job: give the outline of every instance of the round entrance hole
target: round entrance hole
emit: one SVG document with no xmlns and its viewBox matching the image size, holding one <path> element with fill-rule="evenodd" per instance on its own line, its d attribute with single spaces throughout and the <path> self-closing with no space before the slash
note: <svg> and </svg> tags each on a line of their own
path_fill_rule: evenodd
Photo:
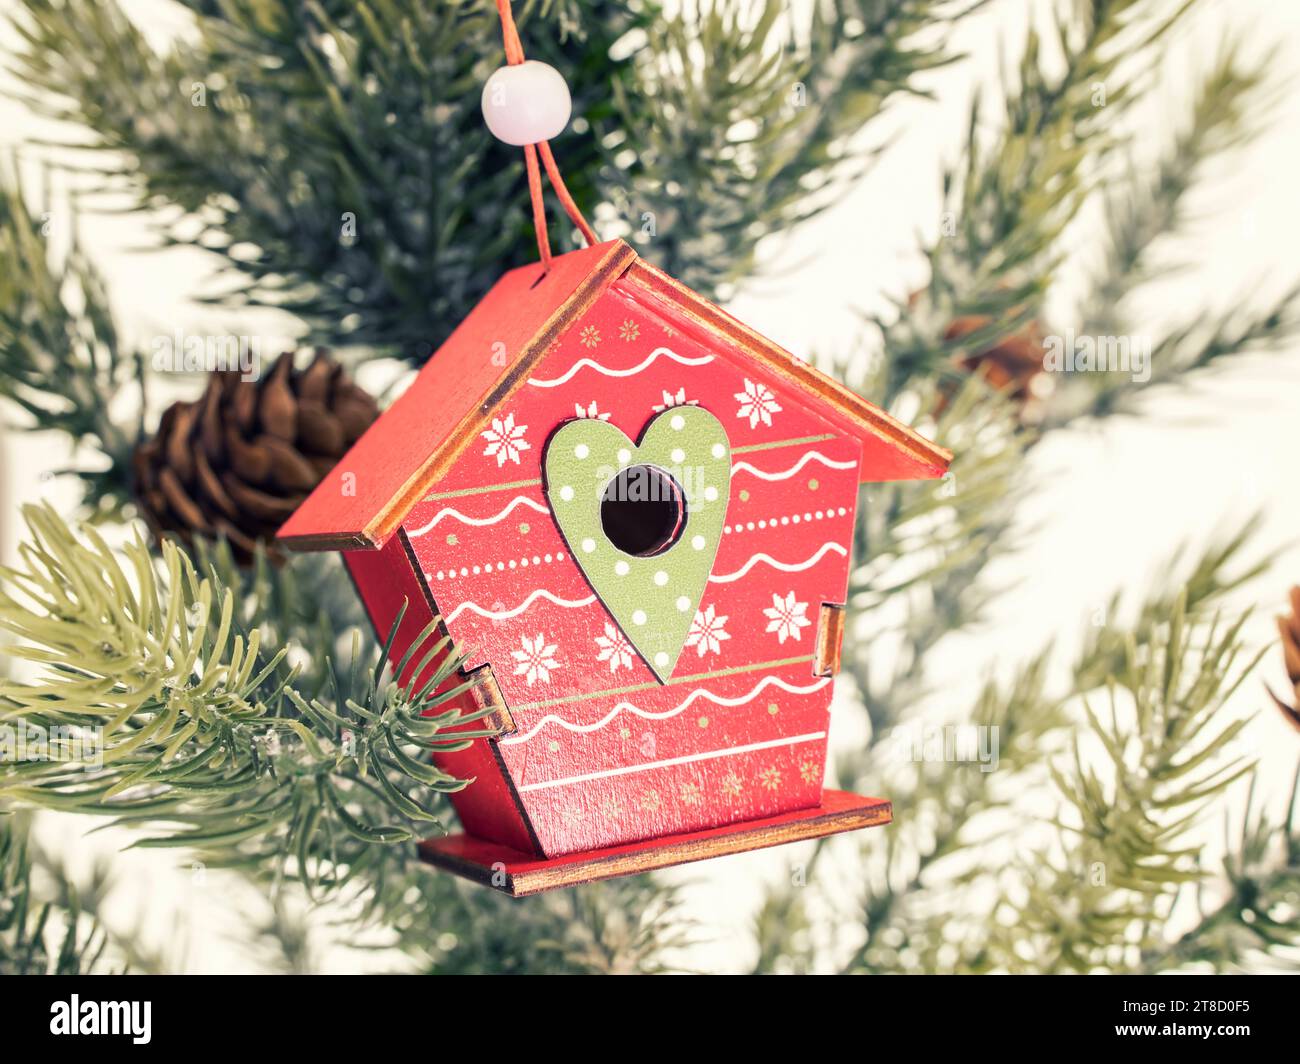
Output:
<svg viewBox="0 0 1300 1064">
<path fill-rule="evenodd" d="M 655 555 L 669 548 L 680 538 L 686 523 L 685 495 L 677 481 L 664 470 L 648 465 L 634 465 L 619 472 L 607 485 L 601 501 L 601 520 L 604 533 L 615 547 L 627 554 L 642 557 Z"/>
</svg>

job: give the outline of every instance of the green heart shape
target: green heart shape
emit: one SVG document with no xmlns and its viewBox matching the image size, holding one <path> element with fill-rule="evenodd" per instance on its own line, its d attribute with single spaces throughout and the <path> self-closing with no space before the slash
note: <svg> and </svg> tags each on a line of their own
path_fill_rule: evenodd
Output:
<svg viewBox="0 0 1300 1064">
<path fill-rule="evenodd" d="M 730 446 L 724 426 L 714 415 L 694 405 L 669 408 L 648 422 L 637 445 L 613 425 L 589 417 L 568 422 L 555 432 L 546 447 L 544 464 L 547 498 L 563 537 L 595 593 L 630 642 L 662 682 L 672 675 L 704 592 L 720 542 L 728 504 L 731 472 Z M 638 549 L 671 523 L 675 519 L 666 547 Z M 636 541 L 637 552 L 622 549 Z"/>
</svg>

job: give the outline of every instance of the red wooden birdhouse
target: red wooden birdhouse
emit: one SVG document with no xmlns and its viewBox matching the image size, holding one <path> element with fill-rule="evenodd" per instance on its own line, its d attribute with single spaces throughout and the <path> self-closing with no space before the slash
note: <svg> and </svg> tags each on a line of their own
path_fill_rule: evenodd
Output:
<svg viewBox="0 0 1300 1064">
<path fill-rule="evenodd" d="M 941 477 L 950 455 L 638 258 L 629 244 L 612 241 L 512 271 L 497 284 L 279 533 L 290 549 L 342 549 L 375 626 L 385 634 L 406 602 L 397 652 L 436 615 L 468 657 L 464 669 L 476 682 L 462 697 L 465 709 L 491 708 L 499 734 L 437 759 L 444 770 L 475 781 L 452 798 L 466 834 L 426 842 L 427 859 L 518 894 L 889 821 L 889 802 L 823 789 L 832 683 L 837 668 L 859 483 Z"/>
</svg>

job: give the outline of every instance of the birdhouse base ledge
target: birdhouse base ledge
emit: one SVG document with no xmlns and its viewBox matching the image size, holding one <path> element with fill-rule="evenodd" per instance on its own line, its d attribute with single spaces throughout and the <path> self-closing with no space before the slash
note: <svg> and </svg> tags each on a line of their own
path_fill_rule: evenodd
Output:
<svg viewBox="0 0 1300 1064">
<path fill-rule="evenodd" d="M 421 842 L 421 857 L 430 864 L 518 897 L 610 878 L 641 873 L 690 862 L 886 824 L 893 819 L 889 800 L 826 789 L 818 806 L 730 825 L 545 859 L 461 833 Z"/>
</svg>

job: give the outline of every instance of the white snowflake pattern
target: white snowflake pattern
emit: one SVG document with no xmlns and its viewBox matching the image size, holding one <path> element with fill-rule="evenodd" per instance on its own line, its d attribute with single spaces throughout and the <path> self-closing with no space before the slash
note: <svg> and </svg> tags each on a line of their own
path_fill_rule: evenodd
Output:
<svg viewBox="0 0 1300 1064">
<path fill-rule="evenodd" d="M 767 633 L 777 633 L 779 641 L 782 645 L 789 637 L 798 642 L 801 638 L 801 629 L 812 625 L 806 614 L 808 604 L 795 601 L 794 591 L 790 591 L 784 598 L 777 594 L 773 593 L 773 607 L 763 609 L 764 615 L 770 619 L 766 629 Z"/>
<path fill-rule="evenodd" d="M 528 426 L 515 424 L 513 412 L 502 418 L 493 418 L 490 429 L 480 435 L 489 443 L 483 453 L 485 457 L 495 457 L 499 469 L 509 460 L 520 465 L 520 455 L 523 451 L 530 450 L 532 446 L 523 438 Z"/>
<path fill-rule="evenodd" d="M 607 622 L 604 625 L 604 635 L 595 637 L 595 642 L 600 649 L 597 658 L 600 662 L 608 661 L 611 673 L 623 667 L 631 668 L 633 664 L 633 648 L 621 631 L 611 623 Z"/>
<path fill-rule="evenodd" d="M 678 389 L 675 394 L 665 390 L 662 394 L 663 403 L 652 406 L 655 412 L 660 412 L 672 407 L 686 405 L 698 405 L 698 400 L 686 399 L 684 387 Z"/>
<path fill-rule="evenodd" d="M 733 394 L 741 404 L 736 417 L 743 419 L 748 418 L 751 429 L 755 428 L 760 422 L 768 427 L 772 425 L 771 415 L 782 410 L 773 393 L 763 384 L 744 379 L 745 391 Z"/>
<path fill-rule="evenodd" d="M 695 647 L 700 658 L 707 653 L 721 653 L 721 643 L 731 638 L 729 633 L 724 630 L 729 617 L 715 615 L 715 606 L 711 605 L 697 612 L 689 630 L 685 643 L 686 647 Z"/>
<path fill-rule="evenodd" d="M 599 412 L 596 401 L 592 400 L 585 409 L 581 403 L 575 403 L 575 413 L 578 418 L 608 421 L 611 415 L 607 412 L 603 413 Z"/>
<path fill-rule="evenodd" d="M 558 670 L 561 666 L 554 656 L 557 648 L 556 644 L 547 644 L 543 635 L 539 633 L 535 638 L 530 640 L 526 635 L 521 638 L 522 649 L 510 651 L 516 661 L 514 675 L 524 675 L 529 686 L 538 683 L 549 684 L 552 672 Z"/>
</svg>

